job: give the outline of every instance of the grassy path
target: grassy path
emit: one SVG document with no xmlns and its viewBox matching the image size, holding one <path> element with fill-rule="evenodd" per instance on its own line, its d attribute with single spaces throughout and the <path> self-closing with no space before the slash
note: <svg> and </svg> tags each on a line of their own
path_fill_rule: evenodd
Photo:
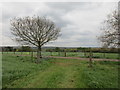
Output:
<svg viewBox="0 0 120 90">
<path fill-rule="evenodd" d="M 80 74 L 75 66 L 77 65 L 77 66 L 81 64 L 76 62 L 74 63 L 76 64 L 72 63 L 74 61 L 63 61 L 59 60 L 54 63 L 54 64 L 44 71 L 40 71 L 30 75 L 21 79 L 17 80 L 12 83 L 12 88 L 15 87 L 15 88 L 19 87 L 26 88 L 35 88 L 33 87 L 42 88 L 74 88 L 76 87 L 78 82 L 77 82 L 78 77 L 83 76 L 81 75 Z M 85 82 L 82 82 L 82 78 L 81 77 L 81 82 L 78 83 L 81 84 L 81 88 L 83 88 L 87 86 L 83 83 Z M 51 64 L 53 62 L 52 60 Z"/>
</svg>

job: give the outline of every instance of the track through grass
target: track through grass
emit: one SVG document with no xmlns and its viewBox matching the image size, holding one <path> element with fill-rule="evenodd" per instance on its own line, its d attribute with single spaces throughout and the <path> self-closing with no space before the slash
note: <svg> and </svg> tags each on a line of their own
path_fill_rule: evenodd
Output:
<svg viewBox="0 0 120 90">
<path fill-rule="evenodd" d="M 93 64 L 93 67 L 91 68 L 88 67 L 88 61 L 82 61 L 74 59 L 58 59 L 52 58 L 42 59 L 44 60 L 40 63 L 42 64 L 36 64 L 32 62 L 31 61 L 29 56 L 24 56 L 20 57 L 14 56 L 7 55 L 9 56 L 4 55 L 6 56 L 3 56 L 3 88 L 92 88 L 90 87 L 99 88 L 118 88 L 118 63 L 120 62 L 101 61 L 97 62 L 96 60 Z"/>
</svg>

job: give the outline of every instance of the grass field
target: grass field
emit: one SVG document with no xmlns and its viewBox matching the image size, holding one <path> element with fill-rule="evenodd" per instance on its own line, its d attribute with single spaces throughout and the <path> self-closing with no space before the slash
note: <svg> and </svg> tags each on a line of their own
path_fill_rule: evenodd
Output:
<svg viewBox="0 0 120 90">
<path fill-rule="evenodd" d="M 120 59 L 120 55 L 117 53 L 93 53 L 93 58 L 100 58 L 113 59 Z M 89 57 L 89 52 L 88 54 L 87 52 L 85 57 L 83 52 L 67 52 L 66 55 L 68 57 L 78 57 L 85 58 Z M 63 52 L 51 52 L 53 53 L 49 52 L 42 52 L 42 55 L 45 56 L 65 56 L 65 53 Z M 31 55 L 31 53 L 29 52 L 15 52 L 16 55 Z M 14 52 L 4 52 L 4 54 L 14 54 Z M 37 55 L 37 52 L 34 52 L 34 55 Z"/>
<path fill-rule="evenodd" d="M 3 76 L 3 80 L 2 84 L 3 88 L 118 88 L 118 68 L 120 67 L 118 64 L 118 62 L 102 61 L 97 61 L 93 63 L 93 67 L 91 68 L 88 67 L 88 61 L 84 61 L 71 59 L 60 59 L 48 58 L 44 58 L 41 64 L 37 64 L 33 62 L 35 61 L 31 61 L 30 56 L 22 56 L 22 57 L 15 55 L 17 56 L 13 56 L 9 54 L 3 54 L 2 62 Z"/>
</svg>

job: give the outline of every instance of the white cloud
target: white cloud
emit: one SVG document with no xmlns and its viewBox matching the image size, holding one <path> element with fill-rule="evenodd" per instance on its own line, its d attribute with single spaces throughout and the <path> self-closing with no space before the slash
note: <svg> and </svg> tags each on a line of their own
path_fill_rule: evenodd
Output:
<svg viewBox="0 0 120 90">
<path fill-rule="evenodd" d="M 105 19 L 107 14 L 111 13 L 112 9 L 113 11 L 117 4 L 118 3 L 98 3 L 94 2 L 89 3 L 87 2 L 81 3 L 83 2 L 71 3 L 65 3 L 67 2 L 61 3 L 54 3 L 56 2 L 50 3 L 45 3 L 41 2 L 43 3 L 3 3 L 3 20 L 2 25 L 3 23 L 3 30 L 2 28 L 3 35 L 2 33 L 3 38 L 2 40 L 3 42 L 4 40 L 3 45 L 17 45 L 9 38 L 12 38 L 12 36 L 10 32 L 10 18 L 24 16 L 32 16 L 34 15 L 45 16 L 54 21 L 57 25 L 61 27 L 62 31 L 61 29 L 62 36 L 58 38 L 59 39 L 52 43 L 48 43 L 47 46 L 69 46 L 101 46 L 97 42 L 96 35 L 97 37 L 100 33 L 100 23 Z"/>
</svg>

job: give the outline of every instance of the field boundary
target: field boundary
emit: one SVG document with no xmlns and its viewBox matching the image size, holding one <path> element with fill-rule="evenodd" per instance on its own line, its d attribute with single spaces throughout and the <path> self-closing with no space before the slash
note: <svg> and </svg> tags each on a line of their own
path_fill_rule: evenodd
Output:
<svg viewBox="0 0 120 90">
<path fill-rule="evenodd" d="M 86 60 L 88 61 L 90 59 L 88 58 L 75 57 L 68 57 L 56 56 L 43 56 L 46 57 L 55 58 L 68 59 L 73 59 Z M 100 58 L 102 59 L 98 58 L 100 59 L 96 58 L 92 58 L 93 61 L 112 61 L 119 62 L 120 60 L 118 59 L 106 59 Z M 20 56 L 31 56 L 29 55 L 17 55 L 13 54 L 11 55 Z M 33 56 L 36 57 L 36 55 Z"/>
</svg>

